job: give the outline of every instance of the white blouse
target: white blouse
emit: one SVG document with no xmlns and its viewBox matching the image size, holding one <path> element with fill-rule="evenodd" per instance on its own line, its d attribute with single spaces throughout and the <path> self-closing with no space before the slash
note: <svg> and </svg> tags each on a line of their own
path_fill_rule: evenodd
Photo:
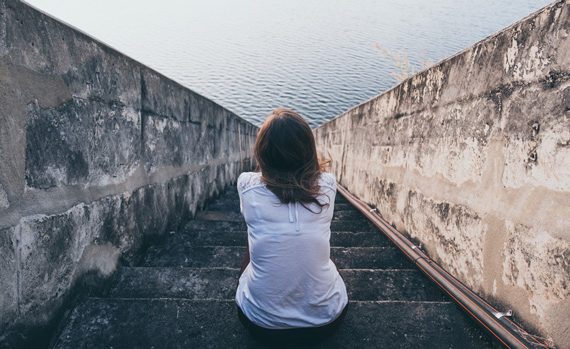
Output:
<svg viewBox="0 0 570 349">
<path fill-rule="evenodd" d="M 319 179 L 320 194 L 317 198 L 319 202 L 331 204 L 320 209 L 315 203 L 304 204 L 317 214 L 311 212 L 297 202 L 287 204 L 281 203 L 276 195 L 269 190 L 261 180 L 261 172 L 244 172 L 239 177 L 237 182 L 241 211 L 247 224 L 250 262 L 240 277 L 235 299 L 241 310 L 253 323 L 265 328 L 279 329 L 320 326 L 330 323 L 338 317 L 348 302 L 345 285 L 334 264 L 330 259 L 330 225 L 333 215 L 336 190 L 336 179 L 332 173 L 322 173 Z"/>
</svg>

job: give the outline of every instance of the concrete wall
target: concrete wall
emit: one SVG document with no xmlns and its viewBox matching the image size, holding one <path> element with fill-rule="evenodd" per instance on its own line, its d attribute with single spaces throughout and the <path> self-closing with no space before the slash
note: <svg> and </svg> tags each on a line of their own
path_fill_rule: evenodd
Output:
<svg viewBox="0 0 570 349">
<path fill-rule="evenodd" d="M 407 80 L 398 86 L 352 109 L 315 130 L 319 149 L 333 159 L 333 170 L 342 185 L 365 201 L 377 205 L 385 218 L 412 237 L 421 241 L 430 255 L 456 276 L 483 296 L 505 307 L 513 307 L 516 318 L 550 336 L 562 347 L 570 347 L 570 35 L 570 1 L 559 1 L 524 20 Z"/>
<path fill-rule="evenodd" d="M 251 151 L 257 128 L 227 110 L 118 52 L 16 0 L 0 0 L 0 344 L 4 333 L 15 325 L 40 326 L 47 323 L 63 302 L 77 279 L 86 272 L 95 271 L 103 275 L 111 274 L 120 258 L 130 261 L 146 235 L 161 234 L 195 212 L 196 208 L 226 185 L 234 182 L 241 171 L 250 169 L 253 164 Z"/>
</svg>

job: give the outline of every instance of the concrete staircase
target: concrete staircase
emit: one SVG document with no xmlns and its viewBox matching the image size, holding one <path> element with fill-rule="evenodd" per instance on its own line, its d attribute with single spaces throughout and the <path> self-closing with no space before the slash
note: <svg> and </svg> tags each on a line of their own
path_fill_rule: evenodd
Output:
<svg viewBox="0 0 570 349">
<path fill-rule="evenodd" d="M 232 187 L 211 203 L 181 230 L 170 234 L 148 248 L 139 267 L 121 267 L 109 291 L 102 297 L 92 297 L 82 300 L 66 318 L 53 344 L 54 348 L 214 348 L 263 347 L 250 337 L 239 321 L 233 299 L 241 260 L 246 242 L 246 227 L 239 212 L 239 198 L 236 190 Z M 338 194 L 331 229 L 331 256 L 346 282 L 351 302 L 346 318 L 336 334 L 320 343 L 319 348 L 486 348 L 499 346 L 433 284 L 354 208 Z"/>
</svg>

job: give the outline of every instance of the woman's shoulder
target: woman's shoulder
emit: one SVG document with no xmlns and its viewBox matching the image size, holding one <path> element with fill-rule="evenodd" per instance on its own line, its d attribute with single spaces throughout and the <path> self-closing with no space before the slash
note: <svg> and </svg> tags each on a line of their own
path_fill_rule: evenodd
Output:
<svg viewBox="0 0 570 349">
<path fill-rule="evenodd" d="M 263 186 L 264 184 L 261 179 L 261 172 L 244 172 L 239 175 L 237 182 L 237 188 L 240 193 L 248 189 L 259 186 Z M 319 179 L 319 186 L 327 186 L 331 188 L 336 189 L 336 178 L 334 174 L 329 172 L 321 172 Z"/>
<path fill-rule="evenodd" d="M 238 176 L 237 183 L 237 187 L 239 192 L 242 192 L 246 190 L 255 186 L 262 185 L 264 184 L 261 180 L 261 173 L 259 172 L 243 172 Z"/>
<path fill-rule="evenodd" d="M 320 175 L 319 180 L 319 184 L 322 186 L 328 186 L 332 188 L 336 188 L 336 178 L 334 174 L 329 172 L 322 172 Z"/>
</svg>

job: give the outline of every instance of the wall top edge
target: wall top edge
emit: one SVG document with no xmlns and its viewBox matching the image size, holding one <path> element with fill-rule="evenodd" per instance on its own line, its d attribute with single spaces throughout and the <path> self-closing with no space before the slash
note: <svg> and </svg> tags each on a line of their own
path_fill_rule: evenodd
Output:
<svg viewBox="0 0 570 349">
<path fill-rule="evenodd" d="M 259 127 L 251 122 L 243 118 L 227 108 L 197 92 L 183 85 L 179 82 L 169 77 L 153 68 L 122 52 L 118 49 L 100 39 L 94 37 L 73 25 L 62 20 L 44 11 L 24 0 L 3 0 L 2 2 L 8 4 L 10 3 L 23 5 L 38 13 L 38 15 L 45 17 L 50 20 L 65 26 L 73 30 L 82 36 L 87 40 L 91 41 L 103 48 L 113 53 L 124 57 L 135 65 L 156 75 L 162 79 L 167 81 L 180 89 L 194 94 L 199 97 L 228 112 L 234 117 L 238 118 L 243 122 L 257 129 Z"/>
<path fill-rule="evenodd" d="M 359 108 L 365 106 L 374 101 L 397 90 L 406 84 L 410 83 L 415 78 L 431 71 L 442 67 L 454 60 L 470 52 L 479 46 L 496 38 L 511 30 L 522 23 L 533 19 L 539 16 L 543 13 L 564 5 L 570 5 L 570 0 L 557 0 L 552 3 L 542 8 L 537 10 L 507 26 L 454 54 L 439 61 L 431 66 L 424 69 L 412 75 L 388 89 L 364 101 L 349 108 L 343 112 L 315 128 L 312 130 L 315 131 L 324 128 L 329 124 Z"/>
</svg>

